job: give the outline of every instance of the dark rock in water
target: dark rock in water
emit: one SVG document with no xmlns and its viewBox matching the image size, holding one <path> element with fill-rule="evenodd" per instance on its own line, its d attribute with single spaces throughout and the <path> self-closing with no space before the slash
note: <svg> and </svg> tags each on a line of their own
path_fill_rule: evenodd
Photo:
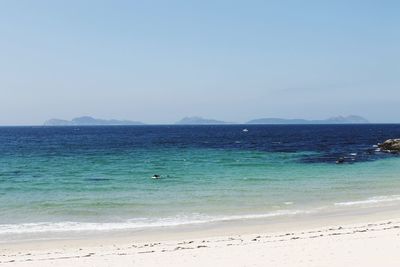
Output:
<svg viewBox="0 0 400 267">
<path fill-rule="evenodd" d="M 383 143 L 382 144 L 378 144 L 378 146 L 383 152 L 396 153 L 400 153 L 400 139 L 391 139 L 387 140 Z"/>
<path fill-rule="evenodd" d="M 336 164 L 341 164 L 345 162 L 345 159 L 343 157 L 339 157 L 341 158 L 337 159 Z"/>
</svg>

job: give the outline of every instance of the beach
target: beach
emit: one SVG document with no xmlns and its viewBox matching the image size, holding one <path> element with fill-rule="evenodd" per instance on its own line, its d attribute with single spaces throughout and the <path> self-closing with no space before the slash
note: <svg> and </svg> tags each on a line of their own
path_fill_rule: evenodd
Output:
<svg viewBox="0 0 400 267">
<path fill-rule="evenodd" d="M 360 207 L 349 210 L 322 214 L 295 215 L 283 218 L 229 221 L 216 224 L 202 224 L 149 229 L 144 231 L 109 233 L 100 232 L 90 235 L 80 231 L 80 237 L 63 236 L 65 238 L 7 242 L 0 244 L 0 266 L 177 266 L 326 266 L 398 266 L 400 243 L 400 216 L 398 203 L 388 206 Z"/>
<path fill-rule="evenodd" d="M 335 125 L 279 126 L 247 125 L 245 133 L 241 125 L 222 126 L 145 126 L 103 127 L 5 127 L 0 129 L 0 259 L 1 266 L 272 266 L 394 266 L 398 260 L 400 225 L 400 159 L 398 155 L 382 151 L 375 145 L 393 135 L 400 135 L 400 125 Z"/>
<path fill-rule="evenodd" d="M 400 23 L 400 1 L 172 1 L 0 1 L 0 71 L 0 267 L 292 267 L 400 267 Z"/>
<path fill-rule="evenodd" d="M 135 237 L 103 238 L 97 239 L 40 241 L 0 245 L 0 266 L 154 266 L 324 266 L 398 266 L 400 245 L 400 218 L 394 218 L 378 221 L 373 221 L 366 223 L 344 224 L 320 227 L 291 231 L 263 231 L 258 227 L 258 233 L 234 234 L 223 236 L 215 236 L 215 233 L 203 233 L 202 237 L 198 236 L 191 238 L 186 232 L 187 237 L 174 240 L 172 235 L 160 241 L 154 236 L 147 242 L 141 241 L 135 242 Z"/>
</svg>

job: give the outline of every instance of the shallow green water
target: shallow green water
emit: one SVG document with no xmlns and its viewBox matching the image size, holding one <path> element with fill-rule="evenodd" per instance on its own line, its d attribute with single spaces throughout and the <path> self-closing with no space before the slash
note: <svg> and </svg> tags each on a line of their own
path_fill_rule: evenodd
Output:
<svg viewBox="0 0 400 267">
<path fill-rule="evenodd" d="M 55 132 L 43 138 L 30 134 L 14 140 L 14 134 L 2 143 L 4 148 L 0 156 L 0 234 L 25 233 L 94 229 L 102 230 L 127 229 L 193 223 L 202 223 L 231 219 L 281 216 L 305 212 L 318 212 L 319 208 L 328 209 L 374 205 L 400 200 L 400 157 L 377 156 L 372 160 L 357 160 L 357 154 L 365 148 L 357 143 L 348 153 L 357 148 L 358 153 L 352 153 L 354 162 L 338 165 L 328 160 L 307 160 L 326 158 L 326 149 L 319 151 L 315 149 L 284 152 L 258 149 L 262 144 L 251 145 L 256 139 L 246 139 L 239 129 L 238 136 L 218 138 L 213 141 L 227 144 L 196 143 L 200 138 L 184 141 L 180 135 L 177 142 L 169 140 L 168 146 L 161 138 L 141 140 L 138 134 L 121 139 L 121 135 L 114 136 L 115 129 L 106 134 L 89 135 L 90 131 L 76 137 L 72 132 L 62 136 Z M 120 145 L 130 138 L 141 142 Z M 184 135 L 192 138 L 195 131 L 191 130 Z M 160 175 L 162 179 L 151 179 L 154 174 Z M 214 137 L 210 131 L 207 141 Z M 227 138 L 240 141 L 226 142 Z M 227 128 L 228 133 L 233 129 Z"/>
</svg>

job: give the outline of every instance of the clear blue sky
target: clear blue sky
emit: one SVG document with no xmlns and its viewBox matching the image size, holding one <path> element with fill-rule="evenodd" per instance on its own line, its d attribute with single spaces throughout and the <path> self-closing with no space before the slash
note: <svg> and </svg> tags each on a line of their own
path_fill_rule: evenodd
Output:
<svg viewBox="0 0 400 267">
<path fill-rule="evenodd" d="M 90 115 L 94 117 L 139 120 L 150 123 L 165 123 L 174 122 L 185 116 L 195 115 L 229 121 L 239 122 L 264 117 L 302 118 L 317 119 L 338 115 L 357 114 L 376 122 L 400 122 L 400 1 L 216 1 L 53 1 L 8 0 L 0 2 L 0 125 L 40 124 L 51 117 L 69 119 L 82 115 Z"/>
</svg>

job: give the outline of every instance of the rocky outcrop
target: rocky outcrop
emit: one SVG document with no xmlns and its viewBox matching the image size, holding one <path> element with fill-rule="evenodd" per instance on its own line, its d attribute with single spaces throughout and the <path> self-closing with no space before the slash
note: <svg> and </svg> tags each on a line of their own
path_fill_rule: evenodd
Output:
<svg viewBox="0 0 400 267">
<path fill-rule="evenodd" d="M 112 119 L 112 120 L 97 119 L 87 116 L 83 116 L 85 117 L 81 117 L 75 118 L 70 121 L 66 120 L 54 119 L 49 120 L 44 123 L 45 126 L 107 126 L 138 125 L 143 125 L 143 123 L 141 122 L 136 121 L 120 120 L 116 120 Z"/>
<path fill-rule="evenodd" d="M 390 139 L 388 140 L 387 140 L 383 143 L 382 144 L 378 144 L 378 146 L 381 150 L 382 151 L 392 153 L 400 153 L 400 139 Z"/>
<path fill-rule="evenodd" d="M 247 122 L 247 124 L 366 124 L 370 122 L 364 118 L 363 118 L 359 116 L 351 115 L 345 117 L 341 116 L 329 118 L 330 119 L 318 120 L 293 119 L 271 118 L 265 118 L 252 120 Z"/>
<path fill-rule="evenodd" d="M 176 123 L 176 124 L 183 125 L 213 125 L 226 124 L 230 124 L 230 123 L 222 121 L 211 119 L 207 119 L 200 117 L 194 116 L 196 117 L 186 117 Z"/>
</svg>

